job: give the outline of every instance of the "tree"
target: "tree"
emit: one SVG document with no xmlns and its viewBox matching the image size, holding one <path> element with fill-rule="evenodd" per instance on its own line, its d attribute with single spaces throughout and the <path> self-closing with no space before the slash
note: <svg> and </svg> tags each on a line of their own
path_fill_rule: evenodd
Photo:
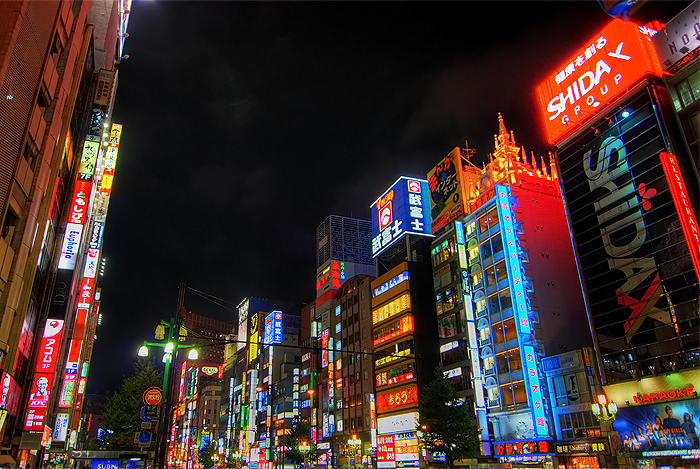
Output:
<svg viewBox="0 0 700 469">
<path fill-rule="evenodd" d="M 213 442 L 209 442 L 209 444 L 203 447 L 199 451 L 199 461 L 202 465 L 204 469 L 210 469 L 217 464 L 214 462 L 213 457 L 217 449 L 217 445 Z"/>
<path fill-rule="evenodd" d="M 89 448 L 101 450 L 138 450 L 137 445 L 134 444 L 134 433 L 141 430 L 141 419 L 140 414 L 143 403 L 142 397 L 145 390 L 154 386 L 162 387 L 163 374 L 155 368 L 152 362 L 142 357 L 134 365 L 134 371 L 133 375 L 124 379 L 119 390 L 111 396 L 106 405 L 103 421 L 105 432 L 98 439 L 90 441 Z"/>
<path fill-rule="evenodd" d="M 310 433 L 310 427 L 307 421 L 301 420 L 297 420 L 292 425 L 290 433 L 285 435 L 284 442 L 288 450 L 285 454 L 285 457 L 289 459 L 294 463 L 295 467 L 300 467 L 306 458 L 315 459 L 316 455 L 316 445 L 311 442 Z M 309 446 L 310 450 L 300 450 L 299 447 L 304 443 Z"/>
<path fill-rule="evenodd" d="M 444 454 L 449 467 L 454 467 L 454 461 L 461 459 L 476 458 L 480 453 L 479 435 L 474 416 L 468 407 L 460 397 L 455 389 L 444 376 L 442 369 L 438 368 L 435 373 L 435 378 L 422 390 L 419 400 L 419 424 L 417 430 L 423 433 L 421 439 L 425 448 L 431 451 Z"/>
</svg>

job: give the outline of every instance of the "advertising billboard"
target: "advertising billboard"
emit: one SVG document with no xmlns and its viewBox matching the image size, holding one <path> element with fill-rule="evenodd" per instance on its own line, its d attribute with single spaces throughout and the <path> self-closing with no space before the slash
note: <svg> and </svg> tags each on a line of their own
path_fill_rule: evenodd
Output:
<svg viewBox="0 0 700 469">
<path fill-rule="evenodd" d="M 412 385 L 407 387 L 381 393 L 377 393 L 377 410 L 380 412 L 410 405 L 418 405 L 418 389 L 416 385 Z"/>
<path fill-rule="evenodd" d="M 462 164 L 461 159 L 461 151 L 459 147 L 455 147 L 442 161 L 427 174 L 430 192 L 431 212 L 432 221 L 431 228 L 432 233 L 436 232 L 440 229 L 445 226 L 464 212 L 464 207 L 461 183 Z"/>
<path fill-rule="evenodd" d="M 67 223 L 61 249 L 61 255 L 58 262 L 58 269 L 66 270 L 70 270 L 74 269 L 82 235 L 83 225 L 72 223 Z"/>
<path fill-rule="evenodd" d="M 697 398 L 686 400 L 648 405 L 620 408 L 613 423 L 614 430 L 619 432 L 621 444 L 633 451 L 656 451 L 682 449 L 700 449 L 700 432 L 700 406 Z"/>
<path fill-rule="evenodd" d="M 50 319 L 46 321 L 46 323 L 39 351 L 39 355 L 36 370 L 37 372 L 48 373 L 53 373 L 55 370 L 58 353 L 63 327 L 64 321 L 60 320 Z"/>
<path fill-rule="evenodd" d="M 33 382 L 31 392 L 27 406 L 27 415 L 24 427 L 24 431 L 43 431 L 48 404 L 49 396 L 53 380 L 53 373 L 36 373 Z"/>
<path fill-rule="evenodd" d="M 263 339 L 263 348 L 267 348 L 270 344 L 281 344 L 283 340 L 282 330 L 283 332 L 282 323 L 283 313 L 280 311 L 273 311 L 265 317 L 265 325 Z"/>
<path fill-rule="evenodd" d="M 107 149 L 104 156 L 104 163 L 100 189 L 100 194 L 106 196 L 110 196 L 113 183 L 114 174 L 118 152 L 122 129 L 122 125 L 114 123 L 111 128 L 110 137 Z"/>
<path fill-rule="evenodd" d="M 609 107 L 609 105 L 649 74 L 661 76 L 662 72 L 656 52 L 651 40 L 654 31 L 620 19 L 614 19 L 602 30 L 581 46 L 567 61 L 562 64 L 543 82 L 537 88 L 541 113 L 548 142 L 552 144 L 559 142 Z"/>
<path fill-rule="evenodd" d="M 430 214 L 428 181 L 426 180 L 401 176 L 389 189 L 370 206 L 372 225 L 372 234 L 371 249 L 373 258 L 407 234 L 426 236 L 433 236 L 431 228 L 432 218 Z"/>
<path fill-rule="evenodd" d="M 558 150 L 559 175 L 565 197 L 589 312 L 597 336 L 608 377 L 633 378 L 629 368 L 621 369 L 631 374 L 620 376 L 620 364 L 638 361 L 635 350 L 650 344 L 663 343 L 663 354 L 668 356 L 683 349 L 680 337 L 697 333 L 693 324 L 698 318 L 697 302 L 698 296 L 697 279 L 682 228 L 661 162 L 661 152 L 667 151 L 664 134 L 657 118 L 658 105 L 652 98 L 652 89 L 646 88 L 616 103 L 618 111 L 594 122 L 594 126 L 579 136 L 575 142 Z"/>
</svg>

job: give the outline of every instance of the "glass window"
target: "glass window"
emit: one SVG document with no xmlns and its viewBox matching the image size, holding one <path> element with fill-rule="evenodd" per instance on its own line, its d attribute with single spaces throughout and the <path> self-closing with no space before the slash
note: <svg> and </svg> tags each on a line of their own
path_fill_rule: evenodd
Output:
<svg viewBox="0 0 700 469">
<path fill-rule="evenodd" d="M 472 261 L 478 258 L 479 254 L 479 248 L 478 246 L 473 249 L 469 251 L 469 260 Z"/>
<path fill-rule="evenodd" d="M 483 233 L 487 231 L 488 229 L 488 225 L 487 221 L 486 216 L 482 216 L 477 220 L 479 227 L 479 233 Z"/>
<path fill-rule="evenodd" d="M 513 392 L 516 405 L 523 404 L 527 404 L 527 395 L 525 390 L 524 381 L 519 381 L 514 383 L 513 384 Z"/>
<path fill-rule="evenodd" d="M 479 339 L 481 340 L 485 340 L 491 337 L 491 332 L 490 328 L 486 327 L 486 328 L 480 330 L 478 334 L 479 334 Z"/>
<path fill-rule="evenodd" d="M 478 313 L 486 309 L 486 299 L 481 299 L 475 303 L 476 312 Z"/>
<path fill-rule="evenodd" d="M 484 259 L 489 258 L 492 254 L 492 252 L 490 240 L 486 240 L 485 242 L 481 244 L 481 252 Z"/>
<path fill-rule="evenodd" d="M 501 389 L 501 393 L 503 400 L 503 407 L 506 408 L 510 408 L 510 409 L 514 408 L 514 399 L 512 389 L 512 384 L 507 384 L 500 387 Z"/>
<path fill-rule="evenodd" d="M 495 367 L 495 364 L 494 357 L 492 356 L 482 360 L 484 372 L 491 369 Z"/>
<path fill-rule="evenodd" d="M 483 279 L 483 271 L 479 271 L 478 273 L 472 276 L 472 285 L 476 287 L 480 287 L 482 285 Z"/>
<path fill-rule="evenodd" d="M 493 314 L 498 313 L 501 311 L 500 307 L 498 294 L 497 293 L 488 297 L 489 309 L 490 313 Z"/>
<path fill-rule="evenodd" d="M 498 225 L 499 222 L 497 210 L 496 208 L 492 208 L 487 214 L 488 223 L 490 227 L 494 227 L 494 226 Z"/>
<path fill-rule="evenodd" d="M 515 325 L 515 321 L 513 317 L 511 317 L 503 322 L 503 327 L 505 336 L 505 340 L 509 340 L 513 339 L 517 337 L 517 333 Z"/>
<path fill-rule="evenodd" d="M 500 374 L 504 374 L 509 372 L 508 362 L 508 358 L 505 352 L 497 355 L 496 356 L 496 362 L 499 375 Z"/>
<path fill-rule="evenodd" d="M 495 270 L 494 266 L 490 266 L 492 267 L 487 268 L 485 272 L 486 272 L 487 288 L 496 284 L 496 277 Z"/>
<path fill-rule="evenodd" d="M 498 282 L 502 281 L 508 277 L 507 272 L 507 271 L 504 260 L 502 260 L 495 264 L 495 270 Z"/>
<path fill-rule="evenodd" d="M 522 364 L 520 354 L 520 349 L 512 349 L 507 352 L 509 360 L 511 372 L 516 372 L 522 370 Z"/>
<path fill-rule="evenodd" d="M 475 233 L 476 228 L 476 224 L 477 223 L 473 222 L 466 226 L 466 233 L 468 237 Z"/>
<path fill-rule="evenodd" d="M 503 249 L 503 245 L 500 232 L 491 238 L 492 248 L 493 253 L 496 254 L 502 251 Z"/>
<path fill-rule="evenodd" d="M 493 332 L 494 341 L 497 343 L 502 342 L 505 340 L 505 335 L 504 330 L 503 323 L 499 321 L 492 326 Z"/>
<path fill-rule="evenodd" d="M 499 297 L 501 305 L 501 310 L 503 311 L 507 309 L 512 307 L 512 300 L 509 288 L 505 288 L 499 292 Z"/>
</svg>

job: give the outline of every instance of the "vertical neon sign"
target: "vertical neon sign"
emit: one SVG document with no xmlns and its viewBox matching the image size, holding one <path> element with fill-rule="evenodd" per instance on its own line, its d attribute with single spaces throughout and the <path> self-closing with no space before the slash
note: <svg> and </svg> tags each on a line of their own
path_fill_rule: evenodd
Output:
<svg viewBox="0 0 700 469">
<path fill-rule="evenodd" d="M 463 223 L 458 220 L 455 223 L 456 240 L 459 254 L 460 266 L 462 270 L 463 284 L 463 301 L 467 324 L 468 339 L 475 393 L 477 407 L 485 407 L 485 402 L 482 381 L 481 365 L 479 359 L 478 345 L 472 299 L 471 288 L 467 280 L 466 270 L 468 267 L 465 244 L 466 244 Z"/>
<path fill-rule="evenodd" d="M 521 345 L 521 352 L 524 356 L 525 369 L 526 369 L 525 381 L 527 386 L 527 392 L 533 417 L 536 436 L 548 436 L 547 426 L 545 414 L 539 375 L 537 368 L 537 358 L 535 350 L 533 346 L 525 345 Z"/>
<path fill-rule="evenodd" d="M 519 260 L 518 251 L 518 246 L 515 236 L 514 220 L 509 202 L 510 188 L 500 185 L 496 185 L 497 201 L 497 208 L 502 227 L 501 231 L 504 239 L 505 260 L 509 275 L 509 282 L 514 303 L 514 312 L 519 334 L 529 335 L 532 331 L 528 318 L 528 310 L 525 291 L 523 287 L 522 270 Z"/>
</svg>

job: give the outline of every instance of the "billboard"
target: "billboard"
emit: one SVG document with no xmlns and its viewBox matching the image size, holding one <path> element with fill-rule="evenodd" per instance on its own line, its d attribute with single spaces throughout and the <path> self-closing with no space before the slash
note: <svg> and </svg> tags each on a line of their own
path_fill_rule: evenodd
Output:
<svg viewBox="0 0 700 469">
<path fill-rule="evenodd" d="M 48 404 L 49 396 L 53 380 L 53 373 L 36 373 L 33 382 L 31 392 L 27 406 L 27 414 L 24 427 L 24 431 L 43 431 Z"/>
<path fill-rule="evenodd" d="M 280 311 L 273 311 L 265 317 L 265 325 L 263 339 L 263 348 L 267 348 L 269 345 L 276 344 L 281 344 L 283 340 L 283 330 L 282 323 L 283 313 Z"/>
<path fill-rule="evenodd" d="M 567 61 L 562 64 L 537 87 L 540 109 L 548 142 L 552 144 L 559 142 L 609 107 L 609 105 L 649 74 L 661 76 L 662 70 L 651 37 L 656 31 L 614 18 L 606 27 L 580 47 Z"/>
<path fill-rule="evenodd" d="M 64 321 L 52 319 L 47 319 L 39 351 L 39 355 L 36 370 L 37 372 L 48 373 L 53 373 L 55 370 L 58 353 L 63 327 Z"/>
<path fill-rule="evenodd" d="M 373 258 L 407 234 L 426 236 L 433 236 L 431 228 L 432 218 L 430 214 L 428 181 L 426 180 L 401 176 L 389 189 L 370 206 L 372 225 L 372 234 L 371 249 Z"/>
<path fill-rule="evenodd" d="M 563 147 L 558 151 L 559 175 L 566 201 L 574 243 L 578 250 L 580 273 L 587 299 L 588 311 L 593 323 L 606 369 L 621 380 L 619 364 L 637 362 L 636 348 L 663 342 L 663 354 L 669 356 L 684 348 L 679 337 L 697 333 L 692 322 L 698 319 L 698 296 L 697 279 L 670 189 L 661 162 L 661 152 L 667 151 L 664 133 L 658 122 L 657 111 L 661 106 L 652 97 L 652 89 L 646 88 L 616 104 L 617 111 L 605 118 L 594 122 L 595 126 L 580 135 L 576 142 Z"/>
<path fill-rule="evenodd" d="M 455 147 L 443 160 L 427 174 L 430 192 L 431 212 L 432 221 L 431 228 L 432 233 L 436 232 L 463 213 L 464 213 L 464 205 L 462 200 L 461 175 L 462 171 L 461 160 L 461 152 L 459 147 Z"/>
<path fill-rule="evenodd" d="M 114 123 L 111 128 L 110 136 L 107 149 L 104 156 L 104 161 L 103 170 L 100 188 L 100 194 L 106 196 L 110 196 L 112 187 L 116 163 L 119 147 L 122 128 L 122 125 Z"/>
<path fill-rule="evenodd" d="M 621 444 L 633 451 L 655 451 L 685 449 L 700 449 L 699 432 L 698 425 L 700 421 L 700 406 L 697 398 L 687 400 L 632 407 L 620 408 L 613 423 L 614 430 L 619 432 Z"/>
<path fill-rule="evenodd" d="M 407 387 L 393 390 L 377 394 L 377 411 L 379 412 L 386 411 L 405 406 L 418 404 L 418 389 L 416 385 L 412 385 Z"/>
<path fill-rule="evenodd" d="M 61 255 L 58 262 L 58 269 L 66 270 L 70 270 L 74 269 L 77 256 L 79 250 L 83 227 L 81 224 L 67 223 L 61 249 Z"/>
</svg>

